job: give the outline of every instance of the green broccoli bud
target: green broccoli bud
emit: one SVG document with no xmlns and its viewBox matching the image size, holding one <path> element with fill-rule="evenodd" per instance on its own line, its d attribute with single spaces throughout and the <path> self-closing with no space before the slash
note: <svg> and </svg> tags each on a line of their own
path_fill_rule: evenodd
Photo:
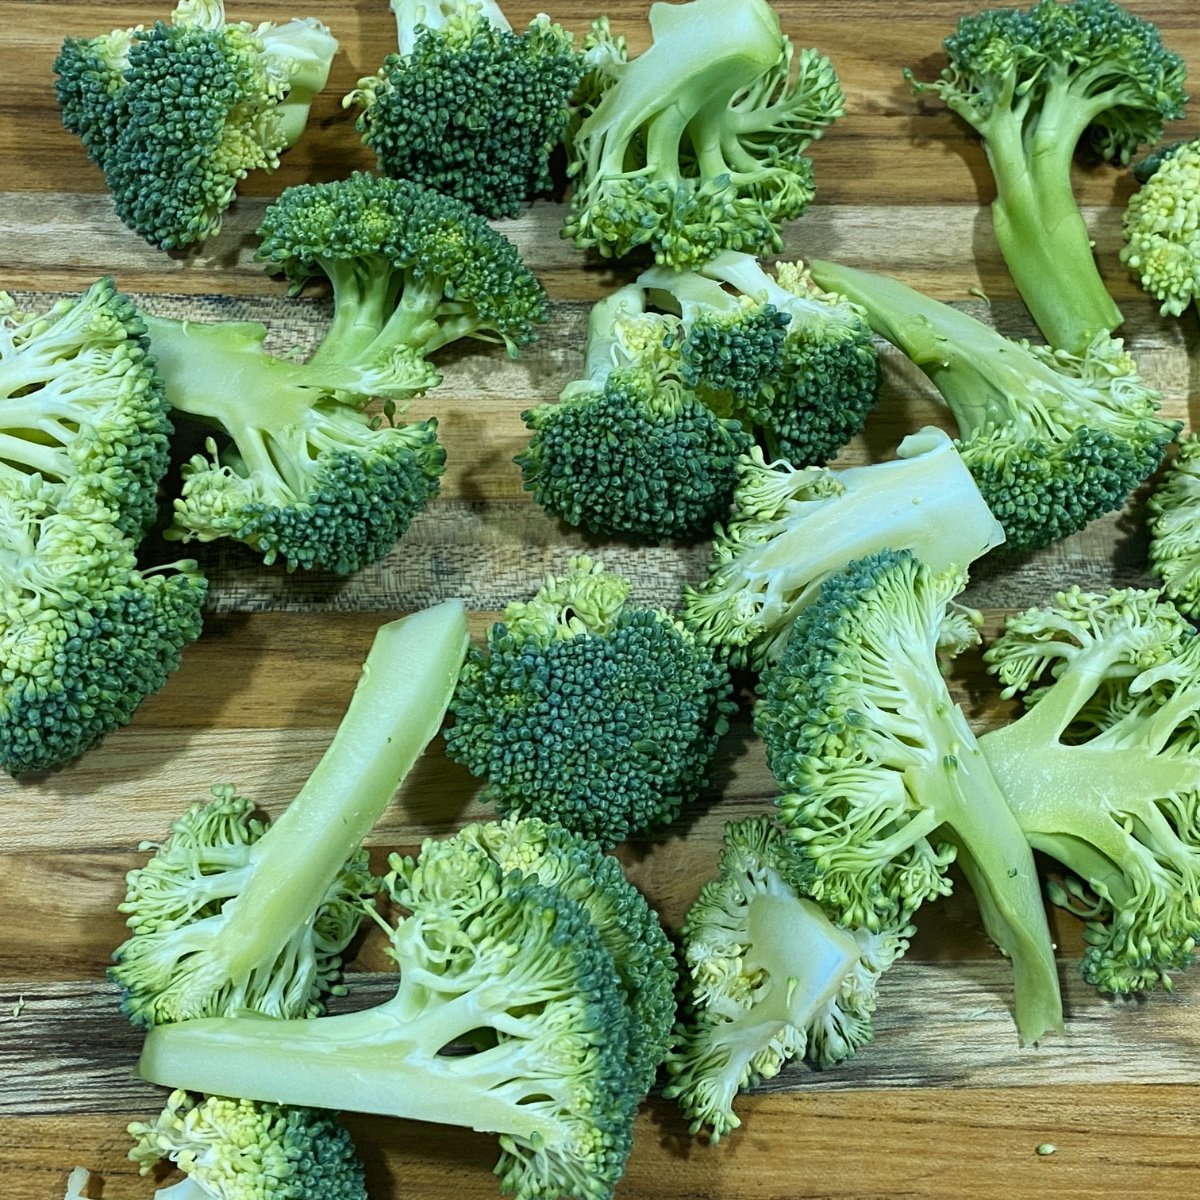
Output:
<svg viewBox="0 0 1200 1200">
<path fill-rule="evenodd" d="M 1165 593 L 1179 610 L 1192 617 L 1200 615 L 1200 436 L 1190 432 L 1180 438 L 1164 473 L 1147 500 L 1150 566 L 1162 582 Z"/>
<path fill-rule="evenodd" d="M 485 648 L 471 648 L 450 707 L 454 720 L 445 733 L 447 754 L 487 783 L 481 797 L 505 815 L 531 816 L 558 823 L 608 846 L 671 822 L 706 786 L 715 749 L 734 707 L 728 671 L 670 614 L 629 604 L 629 583 L 589 558 L 573 557 L 564 576 L 550 576 L 531 600 L 510 605 L 488 634 Z"/>
</svg>

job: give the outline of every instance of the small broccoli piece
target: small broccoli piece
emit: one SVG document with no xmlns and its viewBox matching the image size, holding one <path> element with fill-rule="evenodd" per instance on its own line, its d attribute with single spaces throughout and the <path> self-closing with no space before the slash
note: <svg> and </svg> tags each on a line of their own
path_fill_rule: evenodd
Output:
<svg viewBox="0 0 1200 1200">
<path fill-rule="evenodd" d="M 220 1200 L 367 1200 L 363 1168 L 348 1132 L 326 1111 L 215 1096 L 195 1097 L 179 1089 L 171 1093 L 162 1112 L 151 1122 L 132 1122 L 127 1129 L 136 1142 L 128 1155 L 146 1176 L 164 1159 L 176 1164 L 186 1177 L 184 1183 L 157 1192 L 155 1196 Z"/>
<path fill-rule="evenodd" d="M 875 331 L 893 343 L 928 376 L 948 406 L 958 428 L 958 448 L 988 504 L 1005 529 L 1010 551 L 1032 550 L 1073 533 L 1104 514 L 1122 507 L 1133 489 L 1154 472 L 1181 426 L 1157 416 L 1162 396 L 1140 379 L 1136 364 L 1121 342 L 1101 332 L 1079 355 L 1010 339 L 970 316 L 891 279 L 825 262 L 809 264 L 819 285 L 843 293 L 863 308 Z"/>
<path fill-rule="evenodd" d="M 876 931 L 904 924 L 919 905 L 951 890 L 946 868 L 956 858 L 974 893 L 988 933 L 1013 964 L 1016 1022 L 1023 1043 L 1062 1029 L 1062 1009 L 1053 950 L 1031 850 L 962 712 L 949 693 L 938 656 L 949 631 L 959 650 L 971 627 L 954 602 L 966 579 L 961 567 L 934 573 L 909 552 L 884 551 L 857 561 L 825 582 L 818 598 L 798 615 L 783 656 L 764 676 L 754 727 L 765 742 L 768 764 L 783 792 L 776 802 L 784 826 L 815 864 L 811 895 L 841 924 Z"/>
<path fill-rule="evenodd" d="M 1082 356 L 1098 335 L 1112 332 L 1123 320 L 1095 264 L 1090 237 L 1072 190 L 1071 165 L 1078 148 L 1102 160 L 1126 165 L 1141 144 L 1153 145 L 1162 137 L 1164 122 L 1183 116 L 1185 60 L 1165 48 L 1155 26 L 1110 0 L 1040 0 L 1028 9 L 993 9 L 960 19 L 956 32 L 943 42 L 950 62 L 935 82 L 919 83 L 906 73 L 916 92 L 936 95 L 981 136 L 997 188 L 992 210 L 996 240 L 1019 291 L 1049 345 Z"/>
<path fill-rule="evenodd" d="M 801 263 L 779 263 L 770 274 L 750 255 L 729 250 L 693 272 L 653 268 L 638 279 L 656 301 L 681 315 L 683 378 L 718 415 L 735 419 L 752 432 L 770 457 L 783 457 L 797 465 L 823 465 L 860 432 L 879 397 L 880 368 L 871 330 L 862 313 L 843 297 L 818 289 Z"/>
<path fill-rule="evenodd" d="M 1200 435 L 1189 433 L 1181 437 L 1161 479 L 1147 499 L 1150 565 L 1162 582 L 1165 593 L 1179 610 L 1192 617 L 1200 616 Z"/>
<path fill-rule="evenodd" d="M 872 1039 L 876 980 L 906 950 L 911 926 L 877 932 L 844 929 L 830 921 L 819 905 L 808 897 L 813 864 L 767 817 L 727 823 L 716 878 L 705 883 L 685 919 L 682 938 L 690 995 L 667 1066 L 669 1081 L 663 1095 L 678 1102 L 694 1135 L 705 1127 L 713 1145 L 741 1124 L 732 1106 L 738 1093 L 778 1074 L 790 1060 L 803 1056 L 824 1067 L 843 1060 Z"/>
<path fill-rule="evenodd" d="M 138 1070 L 151 1082 L 301 1105 L 314 1104 L 450 1124 L 500 1134 L 500 1189 L 518 1200 L 608 1200 L 624 1169 L 645 1077 L 629 1050 L 632 1026 L 661 1004 L 631 1008 L 620 972 L 586 901 L 588 880 L 565 867 L 504 870 L 489 835 L 476 833 L 439 844 L 428 840 L 416 860 L 392 857 L 387 886 L 400 918 L 390 934 L 398 969 L 397 994 L 375 1008 L 305 1020 L 209 1019 L 155 1027 L 147 1036 Z M 589 882 L 599 893 L 617 885 L 621 897 L 601 897 L 597 911 L 609 913 L 630 903 L 630 886 L 606 874 Z M 510 831 L 499 839 L 519 857 L 520 831 Z M 558 850 L 538 833 L 535 859 Z M 669 989 L 669 981 L 661 974 L 642 982 Z M 568 888 L 543 881 L 574 875 Z"/>
<path fill-rule="evenodd" d="M 1161 302 L 1160 314 L 1179 316 L 1200 297 L 1200 137 L 1189 142 L 1175 144 L 1134 168 L 1142 186 L 1128 199 L 1123 224 L 1125 242 L 1120 259 L 1134 272 L 1142 288 Z"/>
<path fill-rule="evenodd" d="M 169 23 L 119 30 L 92 38 L 67 37 L 55 62 L 57 98 L 66 130 L 79 136 L 90 158 L 102 169 L 119 218 L 149 242 L 167 250 L 190 247 L 217 231 L 241 181 L 251 170 L 274 171 L 282 154 L 303 133 L 312 99 L 324 87 L 338 44 L 324 24 L 310 17 L 279 24 L 227 23 L 222 0 L 179 0 Z"/>
<path fill-rule="evenodd" d="M 445 734 L 447 754 L 486 782 L 481 800 L 495 804 L 502 815 L 529 815 L 560 824 L 608 846 L 673 821 L 705 788 L 716 746 L 734 708 L 729 674 L 673 615 L 629 603 L 629 583 L 586 556 L 576 556 L 563 576 L 549 576 L 531 601 L 512 603 L 488 632 L 485 646 L 470 649 L 450 709 L 453 719 Z"/>
<path fill-rule="evenodd" d="M 492 218 L 515 216 L 533 200 L 553 189 L 550 159 L 561 142 L 568 121 L 570 100 L 584 69 L 572 35 L 541 13 L 522 31 L 516 33 L 493 0 L 390 0 L 397 23 L 399 53 L 388 54 L 377 74 L 363 78 L 342 103 L 361 108 L 355 126 L 386 176 L 409 179 L 461 200 L 477 212 Z"/>
<path fill-rule="evenodd" d="M 760 670 L 780 657 L 796 614 L 815 599 L 824 580 L 853 561 L 884 549 L 911 550 L 935 572 L 956 565 L 965 567 L 1005 540 L 1003 532 L 947 434 L 931 426 L 903 439 L 894 460 L 835 470 L 818 467 L 797 469 L 784 462 L 767 463 L 757 448 L 739 461 L 732 516 L 715 538 L 707 579 L 697 586 L 684 588 L 681 619 L 700 641 L 715 648 L 730 664 Z"/>
<path fill-rule="evenodd" d="M 386 624 L 377 632 L 354 694 L 329 747 L 295 798 L 268 828 L 248 817 L 252 806 L 228 786 L 214 788 L 214 800 L 190 810 L 167 840 L 146 865 L 129 874 L 124 910 L 132 935 L 116 950 L 109 977 L 124 990 L 123 1011 L 137 1024 L 150 1025 L 201 1016 L 258 1012 L 267 1016 L 292 1017 L 316 1012 L 376 883 L 368 874 L 361 846 L 413 763 L 440 726 L 467 645 L 466 619 L 462 602 L 450 601 Z"/>
<path fill-rule="evenodd" d="M 655 541 L 705 534 L 727 509 L 733 491 L 735 461 L 752 443 L 737 421 L 718 416 L 700 400 L 682 378 L 677 320 L 646 311 L 644 290 L 631 283 L 593 306 L 589 318 L 584 378 L 567 385 L 558 400 L 521 413 L 531 436 L 528 446 L 514 459 L 521 469 L 524 489 L 550 514 L 587 531 L 604 535 L 634 535 Z"/>
<path fill-rule="evenodd" d="M 1067 882 L 1050 887 L 1051 900 L 1086 918 L 1086 946 L 1081 966 L 1084 979 L 1105 992 L 1126 993 L 1171 986 L 1170 973 L 1191 965 L 1200 929 L 1200 636 L 1157 591 L 1129 589 L 1092 594 L 1073 587 L 1047 606 L 1016 614 L 984 655 L 990 669 L 1004 685 L 1004 697 L 1022 696 L 1028 711 L 1008 725 L 979 737 L 980 749 L 1009 800 L 1010 809 L 1032 845 L 1068 871 Z"/>
<path fill-rule="evenodd" d="M 811 163 L 803 153 L 843 111 L 843 97 L 830 61 L 814 50 L 795 51 L 767 0 L 696 0 L 672 5 L 659 1 L 648 9 L 652 44 L 631 61 L 602 24 L 584 47 L 588 69 L 577 102 L 588 106 L 569 129 L 568 152 L 573 191 L 564 236 L 607 257 L 620 257 L 646 244 L 659 262 L 677 267 L 695 266 L 728 249 L 763 254 L 781 250 L 780 224 L 801 215 L 814 195 Z"/>
</svg>

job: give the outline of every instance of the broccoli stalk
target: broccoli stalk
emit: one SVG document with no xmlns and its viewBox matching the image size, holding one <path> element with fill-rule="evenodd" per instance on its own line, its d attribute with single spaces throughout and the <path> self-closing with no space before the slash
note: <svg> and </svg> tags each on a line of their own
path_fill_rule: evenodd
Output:
<svg viewBox="0 0 1200 1200">
<path fill-rule="evenodd" d="M 1165 593 L 1180 611 L 1191 617 L 1200 616 L 1200 435 L 1190 432 L 1181 436 L 1163 474 L 1147 500 L 1150 566 L 1162 583 Z"/>
<path fill-rule="evenodd" d="M 313 916 L 336 884 L 418 756 L 439 728 L 468 643 L 462 602 L 450 601 L 384 625 L 377 633 L 351 701 L 328 748 L 295 798 L 264 832 L 260 826 L 241 839 L 241 853 L 221 856 L 203 873 L 194 868 L 207 849 L 188 824 L 183 845 L 166 844 L 146 867 L 131 873 L 125 906 L 133 934 L 116 952 L 110 975 L 125 991 L 124 1010 L 136 1022 L 149 1024 L 248 1009 L 282 1015 L 269 997 L 295 996 L 290 977 L 312 971 L 314 954 L 307 941 Z M 296 1004 L 303 1011 L 312 1000 L 302 987 Z"/>
</svg>

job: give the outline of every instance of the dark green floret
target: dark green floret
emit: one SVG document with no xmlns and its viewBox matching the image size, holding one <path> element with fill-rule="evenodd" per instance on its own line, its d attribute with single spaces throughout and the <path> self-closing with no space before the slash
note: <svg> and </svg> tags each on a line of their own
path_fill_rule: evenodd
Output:
<svg viewBox="0 0 1200 1200">
<path fill-rule="evenodd" d="M 950 61 L 935 81 L 921 84 L 905 71 L 916 92 L 935 94 L 980 135 L 995 179 L 996 197 L 991 208 L 997 241 L 1017 287 L 1050 346 L 1083 355 L 1098 334 L 1109 333 L 1121 323 L 1121 313 L 1109 295 L 1093 257 L 1090 236 L 1072 191 L 1071 166 L 1076 152 L 1125 166 L 1142 145 L 1153 146 L 1162 137 L 1164 122 L 1182 117 L 1185 102 L 1183 57 L 1165 48 L 1157 27 L 1111 0 L 1040 0 L 1028 9 L 992 9 L 961 18 L 955 32 L 942 43 Z"/>
<path fill-rule="evenodd" d="M 120 220 L 151 243 L 166 249 L 189 248 L 217 231 L 241 180 L 252 170 L 274 171 L 281 155 L 302 134 L 313 97 L 324 87 L 338 44 L 324 24 L 312 18 L 257 25 L 227 22 L 222 0 L 180 0 L 169 21 L 89 38 L 67 37 L 55 62 L 57 96 L 65 128 L 80 138 L 90 158 L 101 168 Z"/>
<path fill-rule="evenodd" d="M 1032 550 L 1074 533 L 1104 514 L 1122 508 L 1132 491 L 1157 469 L 1180 424 L 1157 416 L 1162 396 L 1141 379 L 1135 362 L 1120 340 L 1101 333 L 1078 354 L 1008 339 L 989 326 L 948 305 L 928 298 L 895 280 L 828 263 L 812 263 L 809 268 L 820 285 L 841 292 L 862 307 L 875 331 L 893 343 L 929 377 L 950 409 L 958 428 L 958 448 L 990 508 L 1004 527 L 1010 551 Z"/>
<path fill-rule="evenodd" d="M 528 815 L 566 826 L 607 846 L 670 823 L 708 782 L 712 759 L 733 707 L 729 675 L 672 615 L 629 603 L 629 583 L 587 558 L 577 557 L 562 577 L 550 576 L 532 600 L 511 605 L 489 632 L 485 647 L 470 650 L 451 705 L 454 720 L 445 733 L 448 754 L 487 784 L 481 798 L 506 815 Z"/>
<path fill-rule="evenodd" d="M 523 31 L 515 31 L 493 0 L 447 0 L 439 4 L 417 0 L 391 0 L 397 24 L 399 51 L 388 55 L 377 73 L 362 79 L 343 104 L 361 108 L 355 127 L 377 158 L 379 170 L 390 177 L 408 179 L 463 201 L 475 211 L 492 218 L 515 216 L 535 198 L 553 190 L 550 159 L 560 144 L 568 121 L 570 100 L 584 69 L 572 35 L 540 14 Z"/>
</svg>

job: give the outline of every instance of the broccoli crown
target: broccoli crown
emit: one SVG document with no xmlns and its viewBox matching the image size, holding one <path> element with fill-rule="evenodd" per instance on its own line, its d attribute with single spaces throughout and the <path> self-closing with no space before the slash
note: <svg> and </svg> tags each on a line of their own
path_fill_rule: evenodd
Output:
<svg viewBox="0 0 1200 1200">
<path fill-rule="evenodd" d="M 454 721 L 446 732 L 447 753 L 487 783 L 482 797 L 506 815 L 529 815 L 560 824 L 608 846 L 671 821 L 706 785 L 715 749 L 733 708 L 728 672 L 669 613 L 628 604 L 628 583 L 581 555 L 571 560 L 565 576 L 550 576 L 531 601 L 512 604 L 489 632 L 485 647 L 470 650 L 450 706 Z"/>
<path fill-rule="evenodd" d="M 813 863 L 765 816 L 727 824 L 716 878 L 705 883 L 685 919 L 681 942 L 688 971 L 689 998 L 667 1066 L 670 1078 L 663 1095 L 678 1102 L 694 1134 L 706 1126 L 714 1143 L 741 1124 L 732 1106 L 739 1092 L 779 1073 L 790 1059 L 805 1055 L 823 1067 L 841 1061 L 872 1038 L 876 979 L 907 947 L 911 926 L 877 932 L 847 930 L 834 924 L 808 896 Z"/>
<path fill-rule="evenodd" d="M 553 188 L 549 159 L 561 142 L 569 116 L 569 102 L 584 69 L 572 35 L 540 14 L 519 34 L 494 19 L 477 0 L 457 0 L 437 6 L 437 20 L 426 22 L 427 5 L 400 0 L 392 5 L 402 29 L 400 43 L 412 48 L 387 56 L 377 74 L 362 79 L 343 103 L 361 107 L 355 126 L 385 175 L 413 181 L 460 200 L 482 215 L 494 218 L 516 216 L 529 202 Z"/>
<path fill-rule="evenodd" d="M 1192 617 L 1200 615 L 1200 437 L 1190 432 L 1179 439 L 1175 452 L 1158 484 L 1147 499 L 1150 565 L 1162 582 L 1165 593 L 1181 611 Z"/>
<path fill-rule="evenodd" d="M 15 475 L 36 474 L 47 481 L 87 491 L 100 503 L 114 510 L 114 521 L 120 533 L 137 540 L 155 517 L 157 488 L 168 464 L 168 438 L 172 431 L 163 386 L 150 356 L 144 321 L 131 301 L 117 290 L 112 277 L 104 277 L 78 296 L 61 298 L 43 313 L 21 311 L 9 295 L 0 292 L 0 472 Z"/>
<path fill-rule="evenodd" d="M 729 4 L 721 0 L 693 0 L 683 4 L 655 4 L 650 10 L 651 45 L 632 61 L 602 24 L 583 48 L 588 69 L 575 102 L 584 107 L 568 132 L 569 173 L 575 182 L 564 235 L 604 256 L 620 257 L 645 244 L 659 262 L 678 267 L 697 265 L 730 248 L 757 254 L 779 251 L 781 222 L 800 216 L 815 194 L 811 167 L 803 152 L 843 110 L 843 96 L 830 62 L 814 50 L 795 51 L 766 0 Z"/>
<path fill-rule="evenodd" d="M 236 1197 L 240 1200 L 367 1200 L 363 1168 L 349 1134 L 328 1111 L 214 1096 L 194 1097 L 181 1090 L 172 1091 L 162 1112 L 151 1122 L 132 1122 L 127 1129 L 135 1144 L 128 1154 L 143 1175 L 151 1173 L 163 1158 L 179 1166 L 199 1196 Z"/>
<path fill-rule="evenodd" d="M 1147 164 L 1145 172 L 1138 172 L 1143 184 L 1128 200 L 1123 223 L 1125 241 L 1120 259 L 1137 275 L 1142 288 L 1161 302 L 1160 314 L 1180 316 L 1200 293 L 1200 137 L 1190 142 L 1176 145 Z"/>
<path fill-rule="evenodd" d="M 1200 806 L 1200 723 L 1200 639 L 1184 618 L 1154 590 L 1124 589 L 1092 594 L 1074 587 L 1047 605 L 1015 615 L 985 655 L 989 668 L 1004 685 L 1004 696 L 1021 695 L 1028 711 L 1013 722 L 980 737 L 980 746 L 1031 845 L 1062 865 L 1067 878 L 1050 889 L 1051 899 L 1086 919 L 1083 977 L 1103 991 L 1122 993 L 1172 986 L 1169 973 L 1190 966 L 1200 931 Z"/>
<path fill-rule="evenodd" d="M 702 642 L 715 648 L 733 665 L 761 670 L 781 655 L 796 614 L 815 599 L 825 578 L 857 559 L 886 548 L 911 550 L 935 572 L 956 564 L 966 566 L 1003 541 L 1004 533 L 947 433 L 928 426 L 903 440 L 893 460 L 837 470 L 819 467 L 795 468 L 785 462 L 767 463 L 758 447 L 739 460 L 731 518 L 716 534 L 705 581 L 684 589 L 681 618 Z"/>
<path fill-rule="evenodd" d="M 965 313 L 920 294 L 897 281 L 822 262 L 811 267 L 820 284 L 841 291 L 863 307 L 875 331 L 891 341 L 925 372 L 944 398 L 958 426 L 958 448 L 988 504 L 1005 529 L 1009 550 L 1032 550 L 1066 536 L 1125 503 L 1131 491 L 1156 469 L 1180 425 L 1157 417 L 1161 396 L 1140 378 L 1135 361 L 1120 341 L 1100 332 L 1080 354 L 1011 340 Z"/>
<path fill-rule="evenodd" d="M 281 153 L 300 136 L 310 99 L 324 84 L 337 44 L 323 24 L 311 19 L 278 26 L 226 22 L 222 0 L 181 0 L 170 21 L 92 38 L 67 37 L 55 62 L 57 96 L 66 130 L 79 136 L 90 157 L 103 170 L 119 219 L 149 242 L 168 250 L 193 245 L 217 230 L 240 182 L 252 169 L 275 170 Z"/>
</svg>

